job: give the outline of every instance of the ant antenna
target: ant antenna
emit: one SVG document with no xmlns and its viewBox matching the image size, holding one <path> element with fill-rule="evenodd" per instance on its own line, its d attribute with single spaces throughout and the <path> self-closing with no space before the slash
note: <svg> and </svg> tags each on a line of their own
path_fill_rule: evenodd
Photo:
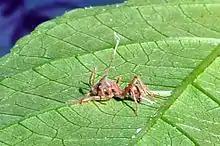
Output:
<svg viewBox="0 0 220 146">
<path fill-rule="evenodd" d="M 115 58 L 117 49 L 119 45 L 120 41 L 120 39 L 119 35 L 115 32 L 114 31 L 114 35 L 116 42 L 116 46 L 115 44 L 114 50 L 111 57 L 111 60 L 108 67 L 105 69 L 105 76 L 107 76 L 110 69 Z"/>
</svg>

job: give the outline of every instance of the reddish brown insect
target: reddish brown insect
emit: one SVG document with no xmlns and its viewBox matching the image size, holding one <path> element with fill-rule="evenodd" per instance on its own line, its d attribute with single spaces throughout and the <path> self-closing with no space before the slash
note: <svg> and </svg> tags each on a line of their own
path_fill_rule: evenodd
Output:
<svg viewBox="0 0 220 146">
<path fill-rule="evenodd" d="M 93 70 L 89 80 L 89 83 L 91 87 L 91 89 L 82 99 L 78 100 L 73 100 L 70 102 L 77 103 L 82 103 L 80 104 L 90 101 L 103 101 L 108 100 L 114 97 L 117 97 L 123 100 L 124 99 L 130 99 L 134 100 L 136 105 L 135 112 L 137 112 L 137 104 L 142 102 L 140 101 L 144 100 L 148 100 L 147 97 L 150 97 L 150 100 L 154 100 L 152 97 L 158 96 L 157 95 L 151 92 L 138 76 L 134 76 L 130 83 L 123 89 L 119 88 L 119 83 L 121 80 L 120 76 L 116 81 L 109 80 L 108 77 L 108 73 L 111 67 L 116 54 L 116 51 L 118 47 L 120 40 L 119 36 L 115 33 L 116 43 L 113 54 L 112 55 L 111 61 L 107 69 L 105 69 L 105 73 L 101 79 L 95 84 L 94 83 L 95 78 L 96 74 L 96 68 Z"/>
</svg>

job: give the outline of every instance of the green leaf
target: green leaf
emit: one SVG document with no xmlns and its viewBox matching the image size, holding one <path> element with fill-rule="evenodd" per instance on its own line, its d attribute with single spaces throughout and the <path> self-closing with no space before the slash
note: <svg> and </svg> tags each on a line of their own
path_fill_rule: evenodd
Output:
<svg viewBox="0 0 220 146">
<path fill-rule="evenodd" d="M 220 48 L 219 44 L 220 40 L 219 13 L 220 5 L 219 1 L 213 1 L 213 5 L 208 1 L 195 1 L 185 0 L 180 4 L 176 1 L 159 3 L 161 1 L 146 1 L 142 0 L 136 1 L 131 0 L 124 4 L 86 9 L 80 9 L 66 13 L 64 16 L 44 23 L 37 27 L 30 35 L 26 36 L 17 42 L 11 53 L 0 59 L 0 72 L 1 76 L 0 89 L 0 145 L 66 145 L 171 145 L 220 145 L 220 120 L 219 116 L 220 94 Z M 115 42 L 112 32 L 117 32 L 121 39 L 120 45 L 109 78 L 113 79 L 118 76 L 123 76 L 124 83 L 128 83 L 134 75 L 139 75 L 143 81 L 153 90 L 162 91 L 173 91 L 171 96 L 158 98 L 156 104 L 151 104 L 147 102 L 138 105 L 138 117 L 133 110 L 135 106 L 133 101 L 117 101 L 113 99 L 102 103 L 96 102 L 91 102 L 81 105 L 68 105 L 64 102 L 73 99 L 80 99 L 83 95 L 80 91 L 86 92 L 90 90 L 87 85 L 91 70 L 95 65 L 98 69 L 97 81 L 103 75 L 103 71 L 109 63 Z"/>
</svg>

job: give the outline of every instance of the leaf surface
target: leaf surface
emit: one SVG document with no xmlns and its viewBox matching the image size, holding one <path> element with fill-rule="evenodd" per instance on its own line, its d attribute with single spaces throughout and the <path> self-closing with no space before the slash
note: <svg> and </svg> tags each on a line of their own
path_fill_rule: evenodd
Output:
<svg viewBox="0 0 220 146">
<path fill-rule="evenodd" d="M 211 4 L 207 1 L 200 2 L 194 1 L 184 1 L 180 4 L 175 1 L 162 4 L 155 1 L 147 3 L 143 0 L 139 2 L 131 1 L 125 4 L 94 8 L 85 10 L 81 9 L 69 12 L 59 18 L 43 23 L 29 35 L 18 41 L 11 53 L 0 59 L 0 71 L 1 75 L 0 90 L 0 141 L 1 145 L 113 145 L 220 145 L 220 120 L 219 116 L 220 94 L 219 90 L 220 86 L 220 49 L 218 45 L 220 41 L 219 14 L 220 5 L 217 0 Z M 121 101 L 111 100 L 103 103 L 91 102 L 81 105 L 68 105 L 64 102 L 73 99 L 80 99 L 83 95 L 80 91 L 87 92 L 89 89 L 87 85 L 91 70 L 95 65 L 98 69 L 97 81 L 102 76 L 103 71 L 110 62 L 112 50 L 115 43 L 113 35 L 114 31 L 118 33 L 121 39 L 120 45 L 109 78 L 113 79 L 118 76 L 123 76 L 123 86 L 131 80 L 134 75 L 139 75 L 143 81 L 153 90 L 162 91 L 172 91 L 172 95 L 168 97 L 160 97 L 155 105 L 145 102 L 139 105 L 138 116 L 134 115 L 134 101 Z"/>
</svg>

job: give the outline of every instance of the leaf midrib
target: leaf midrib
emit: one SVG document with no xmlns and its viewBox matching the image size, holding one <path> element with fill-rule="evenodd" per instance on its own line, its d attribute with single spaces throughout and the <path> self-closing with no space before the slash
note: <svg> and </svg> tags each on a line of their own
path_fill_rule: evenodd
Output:
<svg viewBox="0 0 220 146">
<path fill-rule="evenodd" d="M 195 69 L 183 80 L 181 85 L 179 87 L 175 88 L 172 95 L 168 98 L 167 103 L 165 106 L 161 106 L 158 111 L 157 115 L 155 115 L 155 117 L 148 121 L 147 120 L 148 126 L 146 126 L 146 130 L 142 130 L 135 140 L 133 140 L 130 144 L 130 145 L 134 145 L 147 133 L 148 133 L 157 121 L 158 119 L 162 119 L 165 113 L 173 104 L 184 91 L 187 87 L 188 85 L 193 84 L 194 81 L 197 77 L 199 75 L 204 72 L 204 71 L 216 58 L 220 56 L 220 45 L 218 45 Z M 197 144 L 197 142 L 192 139 L 193 138 L 187 136 L 184 132 L 183 134 L 180 130 L 180 132 L 188 138 L 195 144 Z M 211 99 L 213 100 L 212 97 Z"/>
</svg>

